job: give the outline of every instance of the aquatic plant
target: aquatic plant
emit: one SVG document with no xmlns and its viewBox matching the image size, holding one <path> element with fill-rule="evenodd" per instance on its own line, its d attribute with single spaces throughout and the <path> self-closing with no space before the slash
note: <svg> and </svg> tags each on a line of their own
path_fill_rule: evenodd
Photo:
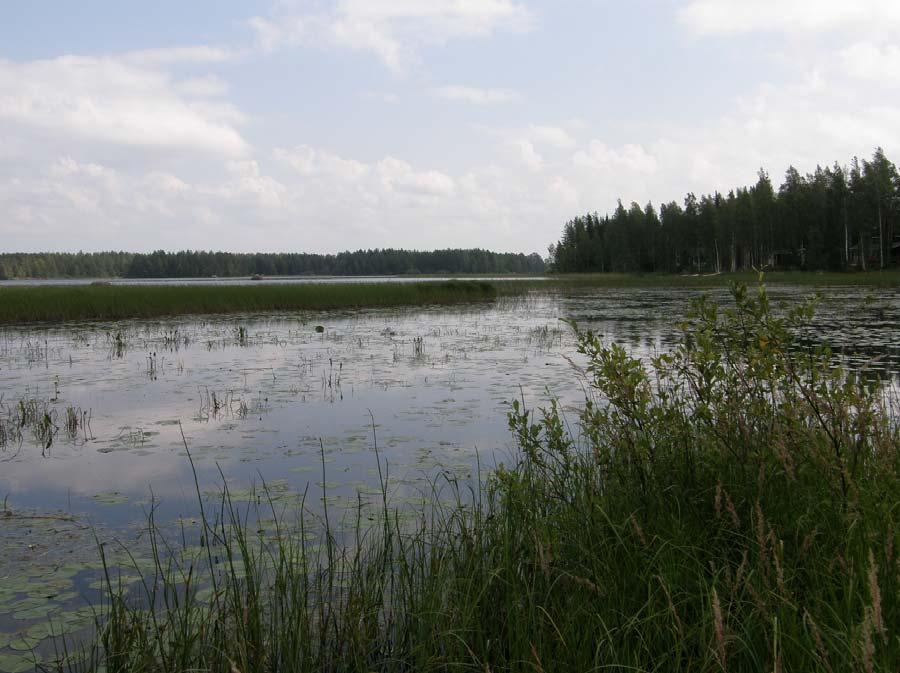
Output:
<svg viewBox="0 0 900 673">
<path fill-rule="evenodd" d="M 199 390 L 199 407 L 197 419 L 204 420 L 216 419 L 222 414 L 231 414 L 234 402 L 233 392 L 229 390 L 222 393 L 215 391 L 210 391 L 208 387 Z"/>
<path fill-rule="evenodd" d="M 0 450 L 4 450 L 11 445 L 17 445 L 21 443 L 22 439 L 21 425 L 10 409 L 4 406 L 2 402 L 2 398 L 0 398 Z"/>
<path fill-rule="evenodd" d="M 121 360 L 125 355 L 127 348 L 126 338 L 121 330 L 117 330 L 115 333 L 107 332 L 106 337 L 108 345 L 109 343 L 110 356 Z"/>
<path fill-rule="evenodd" d="M 85 411 L 79 407 L 67 406 L 65 412 L 65 417 L 63 426 L 66 437 L 70 440 L 75 440 L 79 437 L 79 428 L 84 440 L 87 441 L 90 432 L 91 410 Z"/>
<path fill-rule="evenodd" d="M 90 429 L 91 411 L 70 405 L 65 408 L 61 427 L 58 421 L 59 415 L 52 403 L 59 400 L 58 382 L 54 398 L 47 399 L 25 396 L 13 404 L 5 404 L 0 395 L 0 450 L 12 445 L 20 447 L 25 438 L 26 432 L 30 433 L 32 441 L 46 451 L 50 449 L 61 428 L 66 439 L 73 442 L 81 438 L 84 442 L 93 437 Z"/>
</svg>

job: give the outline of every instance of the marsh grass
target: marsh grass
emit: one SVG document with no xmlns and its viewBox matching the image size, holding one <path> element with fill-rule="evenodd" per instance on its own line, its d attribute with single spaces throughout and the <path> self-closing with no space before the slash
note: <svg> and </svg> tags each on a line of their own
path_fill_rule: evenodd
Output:
<svg viewBox="0 0 900 673">
<path fill-rule="evenodd" d="M 246 286 L 110 285 L 19 287 L 0 287 L 0 324 L 141 318 L 194 314 L 228 314 L 251 312 L 336 309 L 460 303 L 506 297 L 513 301 L 533 290 L 561 290 L 576 287 L 617 288 L 645 287 L 698 288 L 726 287 L 731 284 L 753 282 L 757 273 L 742 272 L 733 274 L 698 275 L 642 274 L 559 274 L 540 279 L 513 277 L 486 282 L 477 280 L 425 281 L 418 283 L 369 283 L 254 285 Z M 900 287 L 900 271 L 886 270 L 874 272 L 852 273 L 775 272 L 766 275 L 770 283 L 807 286 L 851 286 Z M 120 333 L 111 340 L 112 351 L 120 358 L 128 346 Z"/>
<path fill-rule="evenodd" d="M 490 283 L 473 281 L 412 283 L 256 285 L 246 286 L 102 286 L 0 287 L 0 323 L 58 322 L 80 320 L 112 320 L 130 318 L 148 318 L 173 315 L 305 310 L 455 303 L 494 299 L 498 289 Z M 111 345 L 118 354 L 124 351 L 125 343 L 117 340 Z"/>
<path fill-rule="evenodd" d="M 57 408 L 53 403 L 59 400 L 58 383 L 55 397 L 49 399 L 25 396 L 13 403 L 6 403 L 0 394 L 0 460 L 14 458 L 27 437 L 45 453 L 51 449 L 60 432 L 67 441 L 73 443 L 85 442 L 94 437 L 91 428 L 92 412 L 72 405 Z"/>
<path fill-rule="evenodd" d="M 290 519 L 273 498 L 257 498 L 249 510 L 237 507 L 226 489 L 215 512 L 199 501 L 202 553 L 195 563 L 179 564 L 151 516 L 149 534 L 154 543 L 154 567 L 134 594 L 120 589 L 110 573 L 99 638 L 84 645 L 82 664 L 69 664 L 70 670 L 267 672 L 274 671 L 734 671 L 896 672 L 900 666 L 900 565 L 897 534 L 900 499 L 900 441 L 896 419 L 876 383 L 834 364 L 830 351 L 797 342 L 814 308 L 808 304 L 782 314 L 770 307 L 764 287 L 755 293 L 736 286 L 728 310 L 700 299 L 684 323 L 677 348 L 646 363 L 589 332 L 578 332 L 578 348 L 589 363 L 583 372 L 591 392 L 574 436 L 557 405 L 535 412 L 516 402 L 508 419 L 519 449 L 513 464 L 497 467 L 471 490 L 452 480 L 435 483 L 427 506 L 406 517 L 390 503 L 390 480 L 374 446 L 381 486 L 374 518 L 360 511 L 348 537 L 340 538 L 332 524 L 327 500 L 316 543 L 307 542 L 310 518 Z M 266 538 L 256 534 L 260 508 L 268 509 L 276 531 Z"/>
</svg>

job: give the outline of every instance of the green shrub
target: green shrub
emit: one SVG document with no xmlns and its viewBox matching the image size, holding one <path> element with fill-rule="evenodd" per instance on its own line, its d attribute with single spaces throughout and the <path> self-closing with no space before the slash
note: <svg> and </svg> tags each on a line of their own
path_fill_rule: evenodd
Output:
<svg viewBox="0 0 900 673">
<path fill-rule="evenodd" d="M 517 404 L 510 420 L 524 454 L 518 469 L 500 475 L 500 499 L 522 529 L 520 554 L 527 555 L 528 535 L 536 535 L 534 565 L 553 553 L 539 607 L 561 634 L 550 654 L 557 662 L 569 656 L 566 633 L 600 632 L 591 660 L 572 660 L 573 665 L 662 670 L 797 671 L 897 670 L 900 654 L 896 630 L 900 615 L 895 523 L 900 502 L 900 443 L 885 393 L 874 381 L 838 365 L 827 347 L 813 345 L 804 332 L 815 307 L 809 303 L 777 316 L 762 286 L 754 296 L 741 286 L 733 289 L 734 309 L 722 310 L 702 299 L 695 303 L 676 348 L 645 363 L 588 332 L 579 334 L 579 350 L 588 360 L 586 371 L 594 398 L 581 415 L 581 442 L 567 435 L 558 407 L 550 407 L 537 422 Z M 555 595 L 550 585 L 562 577 L 581 578 L 602 593 L 597 601 L 586 600 L 583 592 Z"/>
</svg>

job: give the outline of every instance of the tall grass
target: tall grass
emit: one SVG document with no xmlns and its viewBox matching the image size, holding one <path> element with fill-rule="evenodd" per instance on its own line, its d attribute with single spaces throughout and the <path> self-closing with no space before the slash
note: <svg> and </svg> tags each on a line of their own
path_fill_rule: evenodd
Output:
<svg viewBox="0 0 900 673">
<path fill-rule="evenodd" d="M 203 511 L 204 559 L 179 566 L 151 520 L 156 569 L 137 596 L 125 593 L 110 579 L 106 615 L 87 668 L 110 671 L 213 671 L 251 673 L 277 671 L 749 671 L 897 671 L 900 666 L 900 566 L 897 535 L 900 500 L 900 441 L 896 414 L 878 386 L 836 364 L 827 349 L 809 346 L 803 331 L 814 310 L 808 305 L 782 315 L 771 309 L 766 293 L 734 288 L 734 306 L 726 311 L 699 300 L 683 325 L 682 338 L 675 350 L 644 363 L 587 331 L 578 335 L 591 395 L 573 434 L 556 405 L 534 413 L 516 402 L 508 420 L 519 447 L 515 464 L 498 468 L 471 493 L 452 481 L 439 489 L 414 526 L 404 525 L 390 504 L 390 482 L 382 478 L 381 513 L 373 524 L 357 524 L 349 540 L 338 540 L 326 516 L 321 544 L 306 543 L 306 517 L 292 523 L 272 505 L 279 530 L 266 540 L 254 534 L 253 512 L 236 508 L 226 492 L 217 512 Z"/>
<path fill-rule="evenodd" d="M 300 284 L 233 286 L 86 286 L 0 287 L 0 323 L 55 322 L 70 320 L 109 320 L 131 318 L 146 318 L 184 314 L 210 314 L 267 311 L 306 310 L 451 303 L 491 299 L 496 296 L 497 288 L 490 283 L 471 281 L 345 284 Z"/>
</svg>

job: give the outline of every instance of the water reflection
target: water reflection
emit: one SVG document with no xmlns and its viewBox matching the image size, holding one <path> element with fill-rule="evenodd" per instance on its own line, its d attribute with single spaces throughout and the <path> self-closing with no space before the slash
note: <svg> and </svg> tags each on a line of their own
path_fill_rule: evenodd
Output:
<svg viewBox="0 0 900 673">
<path fill-rule="evenodd" d="M 193 483 L 182 438 L 183 431 L 205 486 L 219 482 L 219 470 L 236 483 L 263 477 L 284 479 L 296 491 L 323 479 L 320 452 L 324 451 L 325 479 L 341 485 L 372 483 L 372 415 L 382 454 L 398 481 L 414 483 L 441 469 L 463 476 L 472 472 L 477 450 L 486 465 L 506 458 L 511 448 L 505 416 L 511 399 L 523 396 L 531 407 L 556 399 L 573 412 L 583 399 L 583 389 L 568 358 L 574 355 L 573 333 L 560 319 L 573 321 L 646 357 L 670 348 L 695 289 L 642 289 L 588 289 L 504 299 L 493 305 L 329 312 L 69 324 L 55 327 L 8 328 L 0 332 L 0 402 L 7 411 L 22 398 L 47 400 L 58 426 L 70 407 L 89 415 L 89 424 L 69 439 L 60 431 L 49 449 L 41 451 L 26 432 L 19 448 L 9 445 L 0 451 L 0 490 L 21 507 L 54 508 L 85 512 L 101 522 L 141 517 L 139 508 L 97 504 L 96 495 L 116 491 L 129 503 L 144 502 L 150 489 L 177 509 L 188 505 Z M 826 287 L 812 336 L 832 346 L 851 366 L 865 365 L 882 376 L 896 377 L 900 366 L 900 302 L 897 291 Z M 794 301 L 811 293 L 806 289 L 773 287 L 773 301 Z M 727 302 L 727 290 L 712 290 L 714 301 Z"/>
</svg>

